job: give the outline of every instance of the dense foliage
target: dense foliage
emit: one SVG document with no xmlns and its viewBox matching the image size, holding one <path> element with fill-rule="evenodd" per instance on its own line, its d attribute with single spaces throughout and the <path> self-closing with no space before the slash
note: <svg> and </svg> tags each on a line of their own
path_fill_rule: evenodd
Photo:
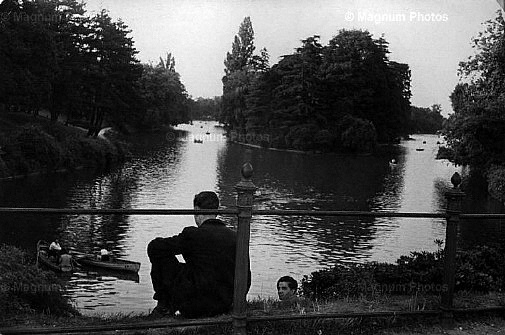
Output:
<svg viewBox="0 0 505 335">
<path fill-rule="evenodd" d="M 36 114 L 41 110 L 48 110 L 54 122 L 61 115 L 65 115 L 67 120 L 88 127 L 88 136 L 96 136 L 104 125 L 112 125 L 124 130 L 127 126 L 137 128 L 150 123 L 153 113 L 160 117 L 161 123 L 174 124 L 187 120 L 187 95 L 172 62 L 163 68 L 140 64 L 136 57 L 137 52 L 127 26 L 120 20 L 114 21 L 104 9 L 92 17 L 86 15 L 84 4 L 75 0 L 4 0 L 0 5 L 1 28 L 0 37 L 0 110 L 32 112 Z M 162 104 L 167 110 L 158 110 Z"/>
<path fill-rule="evenodd" d="M 370 151 L 378 141 L 389 142 L 408 132 L 410 108 L 410 71 L 407 65 L 388 60 L 387 42 L 383 38 L 375 39 L 366 31 L 342 30 L 330 40 L 327 46 L 322 46 L 317 35 L 302 40 L 302 45 L 292 54 L 283 56 L 277 64 L 269 68 L 267 52 L 264 48 L 260 55 L 254 55 L 254 35 L 250 19 L 246 17 L 225 60 L 225 76 L 223 80 L 223 108 L 220 120 L 232 131 L 242 134 L 247 134 L 249 139 L 263 139 L 268 135 L 270 145 L 276 147 L 328 151 Z"/>
<path fill-rule="evenodd" d="M 0 178 L 37 172 L 50 172 L 59 169 L 73 169 L 83 166 L 107 167 L 125 159 L 128 153 L 126 145 L 117 139 L 91 138 L 86 136 L 82 130 L 67 127 L 62 124 L 55 123 L 43 118 L 35 118 L 25 114 L 12 113 L 0 116 Z"/>
<path fill-rule="evenodd" d="M 472 39 L 472 45 L 476 53 L 466 61 L 460 63 L 459 72 L 460 82 L 456 86 L 451 95 L 451 99 L 454 112 L 450 117 L 444 131 L 449 146 L 454 152 L 454 161 L 460 164 L 468 164 L 475 166 L 488 167 L 493 164 L 500 165 L 505 165 L 505 46 L 505 22 L 500 10 L 494 20 L 487 21 L 485 29 L 477 37 Z"/>
<path fill-rule="evenodd" d="M 43 271 L 31 263 L 24 251 L 12 246 L 2 245 L 0 248 L 0 299 L 0 319 L 5 319 L 11 316 L 19 316 L 25 314 L 36 312 L 42 312 L 55 315 L 60 315 L 77 314 L 76 310 L 72 306 L 66 294 L 64 286 L 56 276 L 51 272 Z"/>
<path fill-rule="evenodd" d="M 445 118 L 441 114 L 441 107 L 438 103 L 430 107 L 432 108 L 426 108 L 413 106 L 411 107 L 410 128 L 410 133 L 429 134 L 434 134 L 442 130 Z"/>
<path fill-rule="evenodd" d="M 143 113 L 139 115 L 139 121 L 142 128 L 150 128 L 157 127 L 161 124 L 169 124 L 174 125 L 189 121 L 189 101 L 184 86 L 180 80 L 180 76 L 175 69 L 175 58 L 169 53 L 165 61 L 160 58 L 160 63 L 156 66 L 144 64 L 142 76 L 139 80 L 139 88 L 142 101 L 144 105 L 142 109 Z"/>
<path fill-rule="evenodd" d="M 200 97 L 195 100 L 191 100 L 189 105 L 190 113 L 190 120 L 218 120 L 221 113 L 221 97 L 205 98 Z"/>
<path fill-rule="evenodd" d="M 301 287 L 303 295 L 315 299 L 343 298 L 351 296 L 372 296 L 382 294 L 399 294 L 403 295 L 420 294 L 431 294 L 438 295 L 447 290 L 442 281 L 443 277 L 444 251 L 440 249 L 435 252 L 413 252 L 407 256 L 401 256 L 395 264 L 372 262 L 361 264 L 339 265 L 332 268 L 317 271 L 303 278 Z M 458 250 L 456 258 L 456 291 L 465 291 L 486 292 L 503 290 L 505 286 L 505 261 L 502 256 L 504 251 L 502 247 L 481 246 L 466 250 Z"/>
</svg>

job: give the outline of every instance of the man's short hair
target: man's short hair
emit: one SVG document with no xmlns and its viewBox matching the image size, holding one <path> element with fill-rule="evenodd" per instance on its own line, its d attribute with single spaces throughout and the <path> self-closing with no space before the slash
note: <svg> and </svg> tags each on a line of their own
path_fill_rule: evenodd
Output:
<svg viewBox="0 0 505 335">
<path fill-rule="evenodd" d="M 195 196 L 193 202 L 194 206 L 198 206 L 201 209 L 217 209 L 219 206 L 219 201 L 218 197 L 216 193 L 212 191 L 203 191 L 196 195 Z"/>
<path fill-rule="evenodd" d="M 282 276 L 277 282 L 277 288 L 279 287 L 279 283 L 282 282 L 286 282 L 288 283 L 288 287 L 293 290 L 296 291 L 298 287 L 298 284 L 296 280 L 290 276 Z"/>
</svg>

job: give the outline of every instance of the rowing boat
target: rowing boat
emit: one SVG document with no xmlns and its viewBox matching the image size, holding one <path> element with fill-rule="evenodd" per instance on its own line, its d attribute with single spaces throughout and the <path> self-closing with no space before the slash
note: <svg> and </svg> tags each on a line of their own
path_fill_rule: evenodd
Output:
<svg viewBox="0 0 505 335">
<path fill-rule="evenodd" d="M 136 273 L 139 271 L 141 263 L 127 260 L 111 258 L 107 261 L 102 260 L 98 258 L 94 255 L 86 254 L 74 251 L 71 251 L 77 263 L 82 266 L 88 266 L 118 271 L 132 272 Z"/>
<path fill-rule="evenodd" d="M 37 241 L 37 265 L 42 265 L 56 272 L 66 272 L 66 273 L 74 271 L 74 266 L 62 266 L 56 263 L 49 255 L 49 248 L 47 242 L 42 240 Z"/>
</svg>

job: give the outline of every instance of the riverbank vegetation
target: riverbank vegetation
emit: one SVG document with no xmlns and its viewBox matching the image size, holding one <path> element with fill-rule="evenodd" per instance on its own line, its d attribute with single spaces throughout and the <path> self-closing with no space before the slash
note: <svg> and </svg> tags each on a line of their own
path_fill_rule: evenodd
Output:
<svg viewBox="0 0 505 335">
<path fill-rule="evenodd" d="M 24 113 L 5 113 L 0 115 L 0 178 L 8 178 L 28 175 L 35 173 L 47 173 L 62 170 L 73 170 L 84 167 L 106 168 L 125 160 L 128 154 L 128 145 L 112 135 L 95 138 L 86 136 L 86 130 L 51 121 L 40 116 L 35 116 Z"/>
<path fill-rule="evenodd" d="M 449 151 L 445 149 L 445 154 L 439 157 L 451 159 L 456 164 L 469 165 L 481 171 L 487 177 L 490 193 L 503 202 L 505 202 L 505 133 L 505 64 L 505 22 L 501 11 L 497 11 L 497 17 L 486 22 L 484 30 L 476 37 L 472 39 L 472 46 L 476 53 L 465 61 L 461 61 L 458 73 L 460 80 L 451 95 L 451 99 L 454 112 L 449 118 L 443 131 Z"/>
<path fill-rule="evenodd" d="M 250 317 L 342 313 L 360 313 L 387 311 L 405 312 L 435 310 L 440 307 L 440 296 L 444 291 L 442 280 L 443 253 L 439 242 L 440 249 L 434 252 L 413 252 L 409 255 L 402 256 L 393 264 L 371 262 L 360 264 L 341 265 L 318 271 L 304 277 L 301 284 L 301 298 L 293 303 L 281 302 L 275 299 L 255 299 L 248 302 L 248 313 Z M 82 316 L 75 312 L 61 282 L 51 273 L 42 271 L 29 262 L 26 254 L 15 247 L 1 246 L 0 267 L 4 274 L 0 276 L 1 293 L 9 304 L 0 316 L 0 323 L 9 326 L 41 327 L 47 325 L 62 327 L 74 326 L 78 328 L 89 326 L 97 327 L 118 324 L 127 325 L 157 321 L 144 314 L 120 314 L 96 316 Z M 503 246 L 482 246 L 466 250 L 459 250 L 457 256 L 456 291 L 454 304 L 456 308 L 481 308 L 505 305 L 503 291 L 505 275 L 505 262 L 502 257 Z M 336 328 L 343 334 L 376 334 L 387 331 L 404 330 L 407 326 L 425 329 L 433 327 L 433 323 L 438 322 L 436 318 L 421 319 L 414 317 L 400 318 L 396 317 L 370 318 L 316 319 L 251 323 L 249 329 L 251 334 L 317 334 L 335 333 Z M 231 325 L 185 327 L 181 330 L 174 329 L 173 334 L 231 334 Z M 155 330 L 133 332 L 137 334 L 156 334 L 164 332 Z M 222 315 L 213 320 L 223 320 L 231 315 Z M 175 318 L 167 318 L 175 323 L 182 320 Z M 48 286 L 51 290 L 34 289 Z"/>
<path fill-rule="evenodd" d="M 409 133 L 422 134 L 434 134 L 442 130 L 444 124 L 445 118 L 441 115 L 442 110 L 440 104 L 435 104 L 430 107 L 421 107 L 411 106 L 411 114 L 409 120 Z"/>
<path fill-rule="evenodd" d="M 441 246 L 441 241 L 437 241 L 439 248 L 436 252 L 413 252 L 409 255 L 401 256 L 395 264 L 371 262 L 361 264 L 339 265 L 335 267 L 314 272 L 309 276 L 305 276 L 302 282 L 301 288 L 303 296 L 313 299 L 323 299 L 367 296 L 371 297 L 384 294 L 395 295 L 437 295 L 447 290 L 443 283 L 444 252 Z M 499 245 L 493 246 L 488 245 L 473 247 L 467 250 L 458 250 L 456 257 L 456 280 L 455 291 L 488 293 L 493 292 L 502 292 L 505 288 L 505 261 L 502 256 L 505 252 L 504 247 Z"/>
<path fill-rule="evenodd" d="M 194 100 L 191 100 L 189 105 L 190 117 L 191 120 L 218 120 L 221 113 L 221 96 L 211 98 L 198 98 Z"/>
<path fill-rule="evenodd" d="M 0 305 L 0 320 L 6 320 L 12 318 L 20 318 L 23 316 L 36 313 L 40 313 L 57 316 L 69 316 L 78 314 L 72 305 L 70 299 L 66 296 L 66 292 L 64 283 L 58 279 L 54 273 L 42 270 L 33 264 L 33 257 L 30 258 L 26 252 L 12 246 L 2 245 L 0 249 L 0 301 L 3 301 Z"/>
<path fill-rule="evenodd" d="M 54 122 L 60 120 L 86 128 L 88 136 L 95 137 L 103 127 L 111 126 L 120 131 L 129 132 L 155 129 L 162 125 L 173 125 L 188 121 L 188 108 L 189 98 L 176 70 L 174 57 L 170 54 L 156 65 L 140 63 L 136 57 L 137 53 L 128 28 L 121 20 L 114 21 L 105 9 L 90 17 L 86 12 L 83 3 L 73 0 L 58 1 L 46 0 L 13 1 L 5 0 L 0 3 L 1 28 L 0 33 L 0 78 L 0 113 L 11 112 L 28 112 L 36 115 L 41 111 L 47 111 Z"/>
</svg>

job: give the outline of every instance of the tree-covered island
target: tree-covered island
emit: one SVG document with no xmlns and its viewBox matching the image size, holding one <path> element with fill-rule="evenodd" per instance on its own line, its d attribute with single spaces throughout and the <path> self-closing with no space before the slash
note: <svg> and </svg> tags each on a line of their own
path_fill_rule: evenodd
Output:
<svg viewBox="0 0 505 335">
<path fill-rule="evenodd" d="M 375 39 L 368 31 L 354 30 L 341 30 L 324 47 L 319 41 L 320 37 L 315 35 L 302 40 L 302 45 L 292 54 L 284 55 L 278 63 L 270 67 L 267 49 L 263 49 L 255 55 L 254 34 L 250 17 L 245 17 L 232 44 L 232 50 L 226 56 L 223 83 L 222 111 L 220 120 L 228 130 L 249 139 L 252 143 L 270 147 L 328 152 L 371 152 L 378 143 L 392 143 L 412 132 L 422 130 L 435 131 L 425 128 L 418 128 L 410 114 L 416 114 L 418 118 L 426 118 L 422 109 L 411 109 L 410 72 L 409 65 L 389 60 L 388 42 L 382 37 Z"/>
</svg>

